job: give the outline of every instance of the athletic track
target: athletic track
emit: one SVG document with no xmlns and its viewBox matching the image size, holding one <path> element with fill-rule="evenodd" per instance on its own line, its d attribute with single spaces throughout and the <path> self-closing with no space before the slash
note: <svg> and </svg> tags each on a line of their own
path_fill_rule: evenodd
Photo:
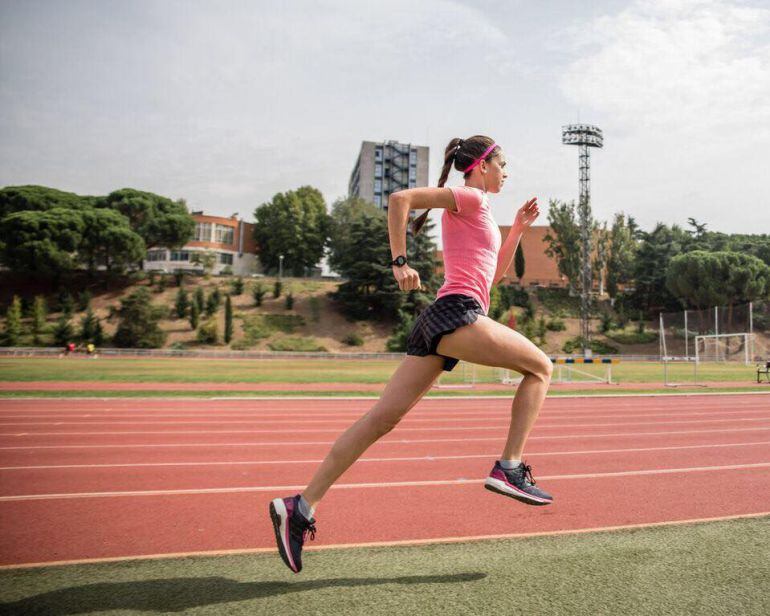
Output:
<svg viewBox="0 0 770 616">
<path fill-rule="evenodd" d="M 770 513 L 770 396 L 763 394 L 589 398 L 549 398 L 532 433 L 525 457 L 540 484 L 555 495 L 554 505 L 534 508 L 483 490 L 482 483 L 505 438 L 511 398 L 461 399 L 423 399 L 395 430 L 366 452 L 329 493 L 318 513 L 318 536 L 312 547 L 381 543 L 412 543 L 606 528 Z M 338 434 L 375 402 L 370 399 L 271 399 L 255 400 L 131 399 L 0 400 L 0 566 L 176 554 L 273 550 L 273 534 L 266 508 L 271 497 L 296 493 L 305 483 Z"/>
</svg>

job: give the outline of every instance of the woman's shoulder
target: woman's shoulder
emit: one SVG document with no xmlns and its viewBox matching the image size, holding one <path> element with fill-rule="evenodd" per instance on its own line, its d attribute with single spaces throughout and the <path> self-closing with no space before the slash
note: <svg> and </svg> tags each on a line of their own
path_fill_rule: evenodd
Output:
<svg viewBox="0 0 770 616">
<path fill-rule="evenodd" d="M 467 214 L 480 209 L 484 200 L 485 194 L 483 191 L 477 188 L 465 185 L 449 187 L 454 196 L 457 207 L 456 214 Z"/>
</svg>

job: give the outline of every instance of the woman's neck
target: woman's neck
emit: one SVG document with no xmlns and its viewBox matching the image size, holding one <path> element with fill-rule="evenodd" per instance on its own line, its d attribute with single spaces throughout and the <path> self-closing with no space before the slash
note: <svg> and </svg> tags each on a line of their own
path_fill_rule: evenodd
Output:
<svg viewBox="0 0 770 616">
<path fill-rule="evenodd" d="M 485 193 L 487 192 L 482 178 L 475 177 L 477 178 L 470 178 L 466 181 L 465 186 L 466 186 L 478 189 Z"/>
</svg>

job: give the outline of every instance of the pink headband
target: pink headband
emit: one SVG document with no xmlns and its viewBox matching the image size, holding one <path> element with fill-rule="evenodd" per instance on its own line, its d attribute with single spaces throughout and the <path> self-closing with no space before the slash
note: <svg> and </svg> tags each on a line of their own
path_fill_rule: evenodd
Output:
<svg viewBox="0 0 770 616">
<path fill-rule="evenodd" d="M 490 147 L 486 149 L 482 155 L 475 159 L 473 163 L 463 171 L 464 174 L 468 173 L 474 168 L 483 160 L 490 154 L 497 145 L 495 142 Z"/>
</svg>

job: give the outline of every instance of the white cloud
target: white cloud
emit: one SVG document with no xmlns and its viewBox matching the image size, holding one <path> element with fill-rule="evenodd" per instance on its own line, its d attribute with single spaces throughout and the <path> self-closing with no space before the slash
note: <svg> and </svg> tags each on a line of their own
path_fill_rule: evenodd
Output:
<svg viewBox="0 0 770 616">
<path fill-rule="evenodd" d="M 770 9 L 717 0 L 639 0 L 617 14 L 603 16 L 570 30 L 575 56 L 560 84 L 566 97 L 601 125 L 605 132 L 604 169 L 607 174 L 627 176 L 624 185 L 615 187 L 606 198 L 620 203 L 635 192 L 642 222 L 650 224 L 656 220 L 683 222 L 688 215 L 712 223 L 710 227 L 730 230 L 748 205 L 766 201 L 769 187 L 765 172 L 770 133 Z M 770 215 L 765 210 L 751 214 L 764 229 L 770 228 Z"/>
</svg>

